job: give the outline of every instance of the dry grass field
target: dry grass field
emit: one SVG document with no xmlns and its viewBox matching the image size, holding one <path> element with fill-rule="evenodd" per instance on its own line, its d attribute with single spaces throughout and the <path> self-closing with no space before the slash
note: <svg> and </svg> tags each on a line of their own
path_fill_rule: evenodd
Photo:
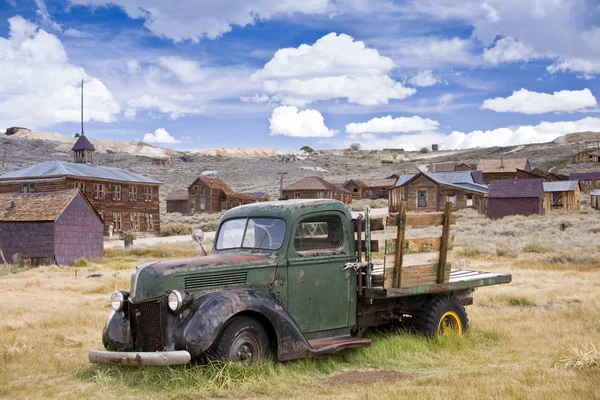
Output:
<svg viewBox="0 0 600 400">
<path fill-rule="evenodd" d="M 337 356 L 283 363 L 268 362 L 258 368 L 244 369 L 235 365 L 190 366 L 173 368 L 126 368 L 89 365 L 86 350 L 102 348 L 100 331 L 110 310 L 109 295 L 115 288 L 128 288 L 130 275 L 136 265 L 150 260 L 193 256 L 199 252 L 193 245 L 130 250 L 107 249 L 105 259 L 67 268 L 45 267 L 23 271 L 6 269 L 0 277 L 3 289 L 0 295 L 3 311 L 0 323 L 0 398 L 119 398 L 123 399 L 150 398 L 198 399 L 203 398 L 257 398 L 430 399 L 483 399 L 492 398 L 533 399 L 600 399 L 600 213 L 584 209 L 580 213 L 508 218 L 492 222 L 470 212 L 461 212 L 454 231 L 456 242 L 454 263 L 468 268 L 510 273 L 514 276 L 511 284 L 479 289 L 475 296 L 475 305 L 468 307 L 471 329 L 466 336 L 439 340 L 429 340 L 406 331 L 369 333 L 375 344 L 370 348 L 345 351 Z M 414 230 L 409 234 L 428 236 L 428 230 Z"/>
</svg>

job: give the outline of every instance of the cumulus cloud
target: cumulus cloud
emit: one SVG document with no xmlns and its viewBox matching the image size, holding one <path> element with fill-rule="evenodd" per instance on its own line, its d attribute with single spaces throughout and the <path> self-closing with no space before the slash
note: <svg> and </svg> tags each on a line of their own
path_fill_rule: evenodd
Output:
<svg viewBox="0 0 600 400">
<path fill-rule="evenodd" d="M 434 76 L 431 70 L 423 70 L 409 79 L 409 83 L 415 86 L 427 87 L 435 85 L 439 83 L 443 83 L 439 77 Z"/>
<path fill-rule="evenodd" d="M 400 135 L 392 137 L 387 136 L 376 136 L 369 134 L 348 135 L 339 145 L 346 147 L 354 142 L 359 142 L 364 149 L 403 148 L 409 151 L 414 151 L 424 147 L 428 147 L 434 143 L 439 144 L 441 149 L 463 149 L 479 147 L 506 146 L 534 143 L 542 143 L 551 141 L 558 137 L 571 132 L 589 131 L 597 130 L 600 125 L 600 118 L 588 117 L 577 121 L 543 122 L 537 125 L 532 125 L 500 128 L 486 131 L 477 130 L 466 133 L 458 131 L 454 131 L 448 135 L 433 132 L 425 133 Z"/>
<path fill-rule="evenodd" d="M 553 112 L 573 112 L 587 108 L 594 107 L 597 103 L 596 99 L 588 88 L 581 90 L 564 90 L 555 92 L 551 94 L 534 92 L 523 89 L 513 92 L 511 96 L 504 98 L 499 97 L 485 100 L 481 108 L 492 110 L 498 112 L 513 112 L 525 114 L 539 114 Z"/>
<path fill-rule="evenodd" d="M 596 74 L 600 74 L 600 58 L 596 60 L 585 59 L 579 58 L 571 58 L 567 59 L 562 59 L 558 60 L 551 65 L 547 67 L 547 71 L 553 74 L 559 72 L 566 72 L 570 71 L 572 72 L 581 73 L 583 77 L 589 77 Z"/>
<path fill-rule="evenodd" d="M 412 88 L 407 88 L 387 75 L 395 65 L 390 58 L 381 56 L 376 49 L 367 48 L 364 43 L 344 34 L 331 33 L 316 41 L 313 45 L 302 44 L 297 48 L 284 48 L 277 51 L 273 57 L 263 68 L 252 75 L 252 80 L 262 83 L 264 92 L 271 95 L 273 99 L 287 105 L 295 105 L 302 106 L 315 101 L 345 98 L 350 102 L 365 105 L 387 104 L 390 99 L 403 99 L 414 94 L 416 90 Z"/>
<path fill-rule="evenodd" d="M 151 143 L 169 143 L 173 144 L 176 143 L 180 143 L 181 141 L 174 138 L 166 129 L 162 128 L 158 128 L 152 133 L 146 133 L 141 141 Z"/>
<path fill-rule="evenodd" d="M 80 118 L 80 92 L 81 78 L 85 80 L 84 117 L 86 121 L 112 122 L 120 111 L 120 106 L 104 83 L 98 79 L 87 75 L 84 69 L 69 62 L 67 53 L 62 43 L 58 38 L 19 16 L 9 18 L 9 34 L 7 38 L 0 37 L 0 126 L 10 126 L 43 127 L 62 122 L 78 122 Z"/>
<path fill-rule="evenodd" d="M 281 135 L 293 137 L 319 137 L 324 138 L 334 136 L 338 131 L 327 128 L 324 122 L 324 118 L 318 110 L 310 109 L 300 111 L 294 106 L 280 106 L 275 109 L 272 114 L 270 120 L 270 129 L 271 135 Z"/>
<path fill-rule="evenodd" d="M 194 115 L 201 114 L 204 110 L 201 108 L 190 107 L 170 101 L 162 97 L 145 94 L 144 95 L 128 100 L 127 104 L 129 108 L 126 112 L 126 116 L 130 117 L 136 115 L 137 109 L 152 110 L 157 110 L 162 113 L 169 114 L 170 118 L 175 120 L 185 115 Z"/>
<path fill-rule="evenodd" d="M 195 83 L 204 79 L 206 75 L 201 69 L 196 61 L 186 59 L 179 57 L 160 57 L 158 64 L 167 70 L 175 74 L 182 83 Z"/>
<path fill-rule="evenodd" d="M 537 57 L 537 56 L 531 47 L 511 37 L 505 37 L 497 41 L 493 47 L 485 49 L 483 55 L 485 60 L 495 65 L 505 62 L 509 62 L 528 61 Z"/>
<path fill-rule="evenodd" d="M 263 94 L 261 95 L 255 94 L 257 95 L 249 96 L 241 96 L 240 99 L 241 102 L 247 102 L 262 103 L 267 102 L 270 100 L 269 96 Z"/>
<path fill-rule="evenodd" d="M 160 0 L 71 0 L 72 4 L 89 6 L 93 7 L 115 5 L 122 8 L 130 18 L 143 19 L 145 27 L 158 36 L 169 38 L 177 42 L 188 40 L 197 42 L 204 38 L 214 39 L 230 31 L 233 25 L 243 27 L 253 23 L 258 20 L 268 20 L 278 15 L 305 14 L 325 14 L 334 10 L 328 0 L 257 0 L 231 1 L 197 0 L 183 0 L 167 2 Z"/>
<path fill-rule="evenodd" d="M 419 116 L 393 118 L 389 115 L 381 118 L 374 118 L 366 122 L 360 123 L 351 123 L 346 125 L 346 132 L 351 134 L 374 133 L 410 132 L 421 131 L 429 131 L 438 129 L 439 123 L 428 118 L 423 118 Z"/>
<path fill-rule="evenodd" d="M 79 30 L 72 28 L 68 28 L 63 32 L 65 36 L 76 38 L 84 38 L 92 36 L 89 33 L 83 32 Z"/>
</svg>

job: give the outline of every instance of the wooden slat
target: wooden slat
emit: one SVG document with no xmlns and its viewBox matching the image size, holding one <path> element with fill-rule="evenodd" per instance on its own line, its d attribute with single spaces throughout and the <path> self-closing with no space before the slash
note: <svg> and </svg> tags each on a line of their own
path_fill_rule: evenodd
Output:
<svg viewBox="0 0 600 400">
<path fill-rule="evenodd" d="M 443 228 L 441 242 L 441 247 L 439 253 L 439 267 L 437 279 L 437 283 L 447 283 L 449 278 L 450 269 L 447 265 L 448 252 L 449 246 L 449 242 L 450 224 L 452 205 L 450 202 L 446 202 L 445 206 Z"/>
<path fill-rule="evenodd" d="M 411 213 L 406 215 L 406 226 L 434 226 L 443 225 L 444 219 L 444 213 Z M 389 214 L 386 219 L 386 226 L 397 226 L 398 214 Z M 456 215 L 452 214 L 450 218 L 450 224 L 456 224 Z"/>
<path fill-rule="evenodd" d="M 375 253 L 379 252 L 379 241 L 377 240 L 371 240 L 371 250 L 374 254 Z M 362 246 L 361 245 L 362 252 L 366 252 L 366 243 L 364 239 L 361 240 Z M 358 247 L 358 243 L 356 247 L 357 249 Z"/>
<path fill-rule="evenodd" d="M 381 231 L 385 229 L 383 218 L 384 217 L 380 218 L 372 218 L 371 221 L 371 231 Z"/>
<path fill-rule="evenodd" d="M 415 266 L 419 266 L 431 264 L 438 264 L 440 257 L 440 252 L 429 252 L 425 253 L 403 254 L 403 275 L 408 268 Z M 396 255 L 385 255 L 385 263 L 386 267 L 391 266 L 395 259 Z M 447 255 L 446 262 L 451 262 L 451 253 Z"/>
<path fill-rule="evenodd" d="M 438 268 L 437 263 L 435 264 L 409 267 L 403 270 L 402 281 L 402 288 L 406 288 L 412 286 L 430 284 L 435 284 L 437 279 L 437 272 Z M 384 273 L 384 277 L 383 288 L 389 288 L 393 283 L 393 268 L 385 268 Z M 376 282 L 378 285 L 381 279 L 378 275 Z M 449 268 L 452 265 L 448 264 Z"/>
<path fill-rule="evenodd" d="M 409 238 L 404 240 L 404 253 L 409 254 L 427 252 L 439 251 L 441 246 L 441 237 L 431 237 L 429 238 Z M 395 254 L 396 250 L 396 239 L 385 239 L 385 254 L 388 255 Z M 453 246 L 455 237 L 450 235 L 449 240 L 449 250 Z"/>
<path fill-rule="evenodd" d="M 398 217 L 396 220 L 397 232 L 396 243 L 403 243 L 405 235 L 406 209 L 407 205 L 406 202 L 401 202 Z M 397 250 L 395 255 L 394 270 L 394 287 L 399 288 L 401 287 L 402 279 L 403 255 L 403 249 L 401 245 L 399 250 Z"/>
</svg>

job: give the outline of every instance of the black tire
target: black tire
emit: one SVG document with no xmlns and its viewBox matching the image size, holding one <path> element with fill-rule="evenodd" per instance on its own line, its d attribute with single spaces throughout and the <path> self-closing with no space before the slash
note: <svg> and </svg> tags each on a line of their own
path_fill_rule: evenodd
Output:
<svg viewBox="0 0 600 400">
<path fill-rule="evenodd" d="M 246 366 L 250 366 L 263 361 L 268 357 L 270 351 L 269 338 L 263 326 L 253 318 L 242 316 L 232 318 L 228 321 L 211 347 L 210 352 L 211 356 L 218 359 L 241 363 Z"/>
<path fill-rule="evenodd" d="M 428 336 L 434 337 L 452 334 L 461 334 L 467 331 L 468 327 L 468 318 L 464 307 L 454 296 L 436 296 L 426 301 L 418 312 L 415 313 L 415 330 Z"/>
</svg>

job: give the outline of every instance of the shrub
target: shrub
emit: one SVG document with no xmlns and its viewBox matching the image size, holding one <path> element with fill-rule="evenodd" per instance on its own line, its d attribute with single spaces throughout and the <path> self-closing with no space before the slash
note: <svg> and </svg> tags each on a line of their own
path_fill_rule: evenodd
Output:
<svg viewBox="0 0 600 400">
<path fill-rule="evenodd" d="M 547 253 L 551 253 L 553 250 L 553 248 L 549 246 L 542 244 L 538 242 L 531 242 L 522 247 L 522 251 L 525 253 L 536 253 L 540 254 Z"/>
<path fill-rule="evenodd" d="M 361 146 L 361 144 L 359 143 L 352 143 L 349 148 L 350 148 L 350 150 L 356 151 L 360 150 Z"/>
<path fill-rule="evenodd" d="M 423 154 L 430 152 L 429 151 L 429 149 L 427 147 L 423 147 L 418 151 Z"/>
<path fill-rule="evenodd" d="M 555 366 L 555 368 L 564 369 L 580 369 L 596 367 L 600 367 L 600 351 L 593 345 L 581 345 L 577 346 L 569 345 L 569 353 L 561 358 Z"/>
<path fill-rule="evenodd" d="M 302 150 L 308 153 L 311 153 L 315 151 L 309 146 L 304 146 L 299 149 Z"/>
<path fill-rule="evenodd" d="M 515 258 L 518 256 L 518 252 L 512 247 L 506 243 L 502 242 L 498 242 L 496 245 L 496 253 L 498 257 L 506 257 Z"/>
<path fill-rule="evenodd" d="M 123 240 L 133 240 L 137 239 L 137 233 L 133 231 L 129 230 L 120 233 L 120 239 Z"/>
<path fill-rule="evenodd" d="M 84 258 L 80 258 L 76 260 L 75 260 L 73 264 L 74 267 L 86 267 L 90 265 L 90 262 Z"/>
<path fill-rule="evenodd" d="M 190 235 L 193 230 L 193 225 L 187 224 L 168 224 L 162 226 L 160 234 L 164 237 L 167 236 L 171 236 Z"/>
</svg>

